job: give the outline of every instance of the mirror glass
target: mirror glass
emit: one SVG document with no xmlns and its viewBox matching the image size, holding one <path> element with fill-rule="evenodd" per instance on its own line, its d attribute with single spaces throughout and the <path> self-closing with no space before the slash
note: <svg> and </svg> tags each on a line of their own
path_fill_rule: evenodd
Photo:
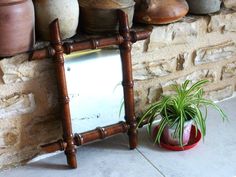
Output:
<svg viewBox="0 0 236 177">
<path fill-rule="evenodd" d="M 123 98 L 123 89 L 121 85 L 122 78 L 122 74 L 120 52 L 118 49 L 110 48 L 106 48 L 108 49 L 91 50 L 73 53 L 65 56 L 65 67 L 68 91 L 70 99 L 70 107 L 72 123 L 73 132 L 80 133 L 87 131 L 92 130 L 98 127 L 102 127 L 113 124 L 117 123 L 120 121 L 124 120 L 124 116 L 123 109 L 119 110 L 122 106 Z"/>
</svg>

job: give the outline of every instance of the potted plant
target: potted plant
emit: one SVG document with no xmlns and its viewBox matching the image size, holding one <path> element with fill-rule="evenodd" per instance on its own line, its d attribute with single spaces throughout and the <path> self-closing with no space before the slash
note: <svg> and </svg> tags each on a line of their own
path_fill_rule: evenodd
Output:
<svg viewBox="0 0 236 177">
<path fill-rule="evenodd" d="M 202 86 L 209 81 L 207 80 L 201 80 L 189 87 L 191 81 L 187 80 L 181 85 L 173 85 L 173 87 L 175 94 L 167 96 L 162 96 L 161 100 L 152 104 L 143 114 L 140 118 L 138 122 L 138 126 L 142 124 L 145 120 L 148 124 L 148 130 L 150 134 L 153 122 L 159 114 L 161 116 L 161 120 L 154 138 L 154 142 L 160 144 L 162 138 L 165 143 L 175 146 L 179 146 L 182 147 L 188 143 L 190 135 L 190 130 L 192 126 L 195 126 L 195 129 L 200 131 L 203 137 L 205 136 L 206 132 L 206 125 L 207 107 L 210 106 L 217 110 L 219 112 L 222 119 L 226 119 L 226 115 L 221 108 L 218 107 L 214 102 L 203 97 L 203 90 Z M 205 109 L 205 114 L 201 111 Z"/>
</svg>

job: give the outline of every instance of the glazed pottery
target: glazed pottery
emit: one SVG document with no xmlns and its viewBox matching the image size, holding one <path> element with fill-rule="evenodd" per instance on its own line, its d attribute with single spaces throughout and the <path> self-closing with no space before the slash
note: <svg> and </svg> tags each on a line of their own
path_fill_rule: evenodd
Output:
<svg viewBox="0 0 236 177">
<path fill-rule="evenodd" d="M 166 144 L 174 145 L 178 145 L 179 147 L 180 143 L 179 140 L 179 136 L 177 136 L 173 135 L 175 134 L 176 125 L 175 125 L 172 127 L 166 126 L 164 129 L 162 136 L 163 140 Z M 184 123 L 183 140 L 183 145 L 184 145 L 188 144 L 190 137 L 191 129 L 193 121 L 188 121 Z"/>
<path fill-rule="evenodd" d="M 166 24 L 180 20 L 183 17 L 187 14 L 188 10 L 188 5 L 186 1 L 184 0 L 136 0 L 135 13 L 134 17 L 136 22 L 138 22 L 148 24 Z"/>
<path fill-rule="evenodd" d="M 129 21 L 129 25 L 131 28 L 132 24 L 134 11 L 134 7 L 135 3 L 133 0 L 79 0 L 81 14 L 80 18 L 81 26 L 85 32 L 90 33 L 96 34 L 99 33 L 105 33 L 114 32 L 118 30 L 118 22 L 117 9 L 121 9 L 122 10 L 128 14 Z"/>
<path fill-rule="evenodd" d="M 190 10 L 189 8 L 190 13 L 197 14 L 205 14 L 212 13 L 216 12 L 220 10 L 221 2 L 223 1 L 219 0 L 187 0 Z"/>
<path fill-rule="evenodd" d="M 1 0 L 0 3 L 0 57 L 6 57 L 31 50 L 34 44 L 34 9 L 33 4 L 31 0 Z"/>
<path fill-rule="evenodd" d="M 54 20 L 58 18 L 61 32 L 61 35 L 62 39 L 70 38 L 71 37 L 75 35 L 77 30 L 79 19 L 79 8 L 78 1 L 76 0 L 34 0 L 36 16 L 36 30 L 42 40 L 50 40 L 49 29 L 49 24 Z"/>
<path fill-rule="evenodd" d="M 200 130 L 196 130 L 196 128 L 193 124 L 191 128 L 190 136 L 189 140 L 187 144 L 182 146 L 176 145 L 178 146 L 174 145 L 171 145 L 162 141 L 163 137 L 160 142 L 160 147 L 164 148 L 168 150 L 177 151 L 183 151 L 188 150 L 193 148 L 198 144 L 201 139 L 202 136 Z M 156 126 L 153 131 L 153 134 L 154 140 L 159 129 L 159 126 Z"/>
</svg>

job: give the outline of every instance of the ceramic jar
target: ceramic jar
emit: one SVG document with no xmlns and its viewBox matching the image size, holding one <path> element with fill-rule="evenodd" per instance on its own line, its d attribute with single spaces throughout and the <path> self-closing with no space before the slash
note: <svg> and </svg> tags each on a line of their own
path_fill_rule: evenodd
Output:
<svg viewBox="0 0 236 177">
<path fill-rule="evenodd" d="M 188 4 L 189 4 L 190 12 L 190 13 L 197 14 L 206 14 L 216 12 L 220 10 L 222 0 L 187 0 Z"/>
<path fill-rule="evenodd" d="M 54 20 L 58 18 L 61 32 L 61 35 L 62 39 L 70 38 L 76 34 L 79 20 L 79 8 L 78 1 L 76 0 L 34 0 L 36 16 L 36 30 L 40 38 L 44 40 L 50 40 L 49 24 Z"/>
<path fill-rule="evenodd" d="M 142 23 L 149 24 L 166 24 L 180 20 L 180 19 L 186 15 L 189 9 L 187 2 L 184 0 L 136 0 L 135 13 L 135 21 Z M 197 1 L 199 0 L 194 0 Z"/>
<path fill-rule="evenodd" d="M 14 55 L 20 53 L 28 51 L 33 48 L 34 42 L 34 9 L 33 4 L 31 0 L 1 0 L 0 3 L 0 57 L 6 57 Z"/>
<path fill-rule="evenodd" d="M 135 2 L 132 0 L 79 0 L 79 2 L 81 13 L 81 28 L 87 33 L 97 34 L 102 33 L 112 33 L 117 31 L 118 29 L 118 18 L 117 11 L 118 9 L 122 10 L 126 13 L 128 14 L 129 21 L 129 25 L 131 28 L 133 19 Z"/>
<path fill-rule="evenodd" d="M 220 10 L 220 6 L 222 1 L 220 0 L 196 0 L 198 1 L 194 0 L 187 0 L 187 1 L 189 5 L 189 12 L 195 14 L 207 14 L 219 11 Z"/>
</svg>

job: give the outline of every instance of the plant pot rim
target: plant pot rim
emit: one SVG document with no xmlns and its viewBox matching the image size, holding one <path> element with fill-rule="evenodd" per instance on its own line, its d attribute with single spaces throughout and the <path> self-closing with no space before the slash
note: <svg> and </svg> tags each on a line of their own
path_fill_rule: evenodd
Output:
<svg viewBox="0 0 236 177">
<path fill-rule="evenodd" d="M 164 142 L 161 137 L 160 146 L 160 147 L 164 148 L 168 150 L 177 151 L 182 151 L 191 149 L 197 145 L 200 140 L 202 136 L 200 131 L 198 128 L 197 137 L 196 134 L 196 128 L 193 124 L 191 128 L 190 139 L 187 145 L 181 146 L 176 146 L 164 143 Z M 155 137 L 157 130 L 158 132 L 159 126 L 158 124 L 154 129 L 153 132 L 153 137 Z"/>
</svg>

